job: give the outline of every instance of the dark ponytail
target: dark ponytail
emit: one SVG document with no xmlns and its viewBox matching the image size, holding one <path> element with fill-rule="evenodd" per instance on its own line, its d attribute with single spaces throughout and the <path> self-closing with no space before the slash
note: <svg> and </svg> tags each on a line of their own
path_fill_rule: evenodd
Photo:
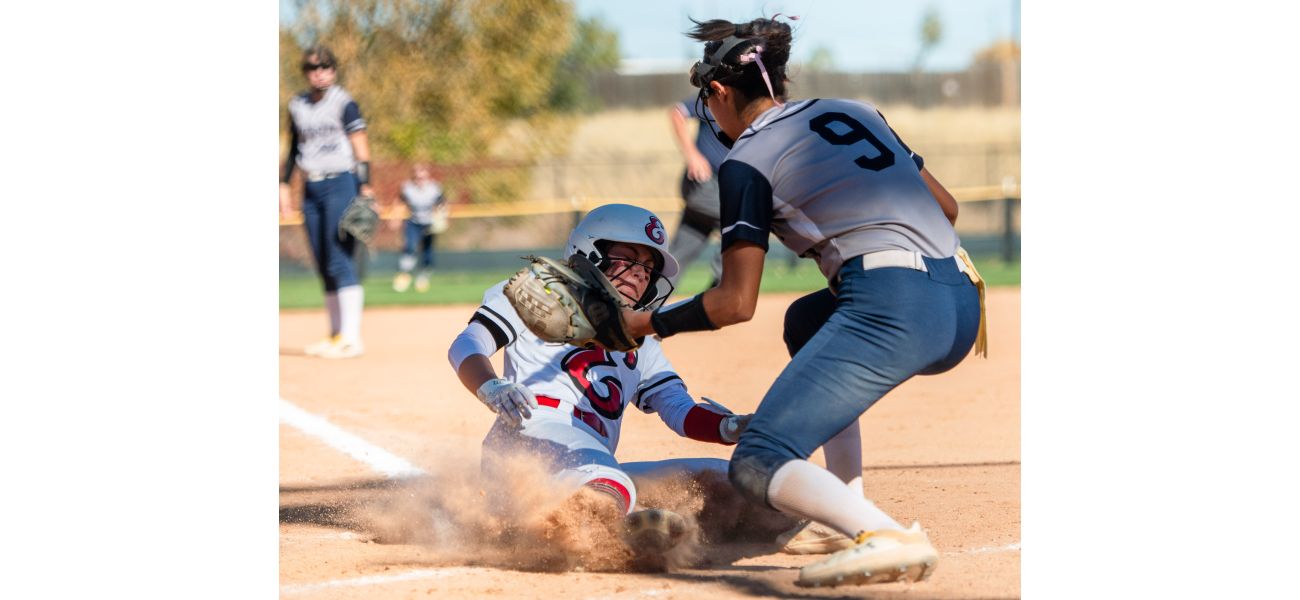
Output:
<svg viewBox="0 0 1300 600">
<path fill-rule="evenodd" d="M 741 64 L 738 59 L 756 46 L 762 46 L 761 59 L 771 78 L 773 92 L 779 100 L 787 97 L 786 85 L 789 81 L 786 65 L 789 59 L 792 42 L 792 32 L 789 24 L 774 19 L 760 18 L 739 25 L 726 20 L 716 19 L 702 22 L 691 19 L 697 26 L 686 35 L 696 40 L 705 42 L 704 55 L 706 59 L 721 46 L 724 39 L 733 36 L 747 40 L 727 53 L 717 68 L 717 74 L 712 80 L 737 89 L 748 99 L 769 95 L 757 65 L 750 63 Z"/>
</svg>

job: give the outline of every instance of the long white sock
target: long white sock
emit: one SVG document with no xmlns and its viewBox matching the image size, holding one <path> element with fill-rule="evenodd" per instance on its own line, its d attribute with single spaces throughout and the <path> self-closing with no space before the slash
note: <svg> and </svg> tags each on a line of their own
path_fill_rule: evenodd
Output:
<svg viewBox="0 0 1300 600">
<path fill-rule="evenodd" d="M 338 289 L 338 298 L 341 309 L 340 336 L 344 339 L 351 341 L 360 341 L 361 321 L 364 302 L 364 289 L 359 285 L 352 285 Z"/>
<path fill-rule="evenodd" d="M 827 469 L 861 496 L 865 497 L 862 482 L 862 455 L 860 427 L 858 422 L 854 421 L 851 425 L 825 443 L 822 448 L 825 458 Z"/>
<path fill-rule="evenodd" d="M 340 330 L 341 313 L 338 292 L 326 292 L 324 297 L 330 325 L 330 333 L 331 337 L 339 334 Z"/>
<path fill-rule="evenodd" d="M 832 527 L 851 538 L 863 531 L 894 530 L 905 530 L 902 526 L 864 497 L 851 489 L 830 472 L 806 460 L 793 460 L 782 466 L 773 476 L 768 489 L 768 499 L 775 508 L 795 516 L 816 521 Z"/>
</svg>

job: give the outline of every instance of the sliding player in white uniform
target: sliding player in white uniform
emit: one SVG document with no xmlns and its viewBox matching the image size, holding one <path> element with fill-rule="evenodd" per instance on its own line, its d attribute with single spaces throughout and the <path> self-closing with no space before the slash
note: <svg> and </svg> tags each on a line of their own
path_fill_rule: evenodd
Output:
<svg viewBox="0 0 1300 600">
<path fill-rule="evenodd" d="M 499 416 L 483 444 L 483 474 L 490 479 L 511 452 L 523 451 L 546 458 L 558 482 L 575 492 L 584 486 L 606 495 L 626 518 L 633 551 L 646 544 L 662 551 L 677 541 L 653 538 L 665 529 L 685 530 L 683 517 L 658 508 L 637 512 L 637 492 L 631 474 L 658 474 L 666 470 L 715 471 L 721 478 L 727 469 L 723 459 L 683 459 L 622 465 L 613 457 L 620 437 L 621 418 L 628 404 L 657 416 L 678 435 L 705 442 L 734 445 L 750 416 L 733 415 L 714 404 L 696 403 L 653 337 L 646 338 L 638 350 L 626 353 L 544 342 L 528 331 L 503 293 L 504 281 L 489 289 L 465 330 L 453 341 L 448 357 L 462 384 Z M 610 204 L 591 211 L 569 235 L 564 257 L 582 253 L 602 270 L 634 310 L 651 310 L 661 305 L 672 291 L 671 278 L 676 276 L 680 266 L 667 249 L 667 238 L 661 221 L 649 211 L 630 205 Z M 505 349 L 504 374 L 498 378 L 488 356 Z"/>
</svg>

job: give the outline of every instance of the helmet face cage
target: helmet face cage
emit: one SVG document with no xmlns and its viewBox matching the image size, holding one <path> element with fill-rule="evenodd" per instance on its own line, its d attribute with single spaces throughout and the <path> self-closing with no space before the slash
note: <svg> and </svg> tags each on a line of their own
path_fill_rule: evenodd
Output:
<svg viewBox="0 0 1300 600">
<path fill-rule="evenodd" d="M 646 268 L 650 275 L 645 291 L 640 298 L 632 302 L 633 308 L 639 310 L 652 310 L 662 305 L 675 289 L 670 279 L 678 274 L 679 266 L 667 249 L 667 237 L 661 221 L 650 211 L 632 205 L 612 204 L 599 207 L 590 212 L 573 230 L 566 246 L 566 257 L 576 254 L 583 254 L 604 272 L 611 264 L 607 253 L 609 246 L 618 242 L 645 246 L 650 249 L 655 261 L 649 265 L 632 261 L 621 270 L 607 275 L 612 280 L 622 275 L 637 264 Z"/>
<path fill-rule="evenodd" d="M 643 267 L 649 275 L 649 281 L 645 290 L 641 297 L 631 301 L 633 309 L 640 310 L 652 310 L 663 304 L 673 289 L 671 281 L 664 277 L 660 264 L 662 260 L 656 252 L 652 251 L 653 263 L 647 264 L 624 257 L 619 257 L 618 262 L 625 265 L 619 270 L 610 273 L 609 268 L 614 261 L 608 254 L 608 250 L 615 242 L 608 240 L 599 240 L 594 244 L 601 254 L 600 261 L 593 261 L 612 282 L 630 271 L 637 266 Z M 657 284 L 661 281 L 667 285 L 666 290 L 661 290 Z"/>
</svg>

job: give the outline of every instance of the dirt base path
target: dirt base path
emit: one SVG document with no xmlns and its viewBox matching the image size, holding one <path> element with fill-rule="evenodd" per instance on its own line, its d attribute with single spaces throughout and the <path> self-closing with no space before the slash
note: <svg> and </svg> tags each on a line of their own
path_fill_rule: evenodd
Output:
<svg viewBox="0 0 1300 600">
<path fill-rule="evenodd" d="M 713 600 L 759 596 L 911 598 L 1007 598 L 1020 596 L 1020 290 L 994 288 L 990 293 L 990 359 L 969 358 L 950 373 L 910 380 L 874 406 L 861 420 L 867 496 L 902 523 L 921 520 L 943 557 L 933 577 L 927 582 L 808 590 L 794 586 L 797 569 L 818 557 L 783 555 L 772 544 L 754 543 L 704 547 L 702 564 L 666 573 L 558 571 L 511 564 L 510 556 L 525 549 L 491 548 L 488 540 L 446 536 L 428 510 L 474 510 L 485 498 L 473 482 L 481 443 L 493 416 L 458 383 L 446 360 L 446 350 L 475 307 L 367 309 L 363 324 L 368 353 L 354 360 L 330 361 L 302 356 L 301 347 L 319 338 L 326 317 L 319 310 L 280 313 L 280 391 L 283 402 L 280 435 L 280 594 L 287 598 L 709 598 Z M 782 314 L 795 295 L 765 295 L 752 322 L 708 334 L 687 334 L 664 341 L 665 351 L 695 396 L 709 396 L 740 412 L 750 412 L 788 360 L 781 339 Z M 681 457 L 729 457 L 730 448 L 678 438 L 656 416 L 628 410 L 617 457 L 623 462 Z M 523 482 L 519 495 L 535 488 Z"/>
</svg>

